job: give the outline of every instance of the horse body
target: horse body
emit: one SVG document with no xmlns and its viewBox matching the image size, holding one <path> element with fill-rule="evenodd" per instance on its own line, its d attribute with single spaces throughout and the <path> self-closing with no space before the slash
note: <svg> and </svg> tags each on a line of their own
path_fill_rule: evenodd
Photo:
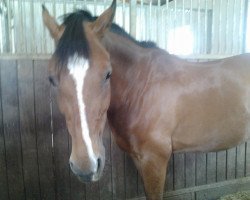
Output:
<svg viewBox="0 0 250 200">
<path fill-rule="evenodd" d="M 194 63 L 186 61 L 171 55 L 159 49 L 137 49 L 141 48 L 132 44 L 128 45 L 131 41 L 111 33 L 109 35 L 112 47 L 110 48 L 107 42 L 104 43 L 110 51 L 113 70 L 113 76 L 111 80 L 111 85 L 112 91 L 111 102 L 108 114 L 109 122 L 117 136 L 122 141 L 120 145 L 125 150 L 129 152 L 132 144 L 131 137 L 135 140 L 138 139 L 134 146 L 140 146 L 141 143 L 158 139 L 163 141 L 167 136 L 171 142 L 173 152 L 194 151 L 215 151 L 229 148 L 238 144 L 249 138 L 249 109 L 250 95 L 249 91 L 250 83 L 250 58 L 248 54 L 243 55 L 211 62 L 199 63 Z M 126 47 L 131 46 L 128 53 L 119 49 L 119 46 Z M 115 52 L 124 53 L 123 58 Z M 130 60 L 135 56 L 136 62 Z M 114 47 L 119 42 L 119 45 Z"/>
<path fill-rule="evenodd" d="M 113 133 L 119 146 L 131 155 L 144 180 L 145 188 L 148 196 L 153 200 L 161 197 L 149 195 L 157 192 L 151 189 L 157 185 L 159 195 L 162 191 L 162 186 L 165 179 L 165 171 L 170 154 L 174 152 L 203 151 L 203 152 L 223 150 L 237 145 L 247 140 L 250 136 L 250 92 L 250 56 L 247 54 L 210 62 L 198 63 L 188 62 L 169 54 L 159 48 L 143 48 L 136 45 L 128 39 L 110 32 L 106 34 L 103 43 L 110 53 L 113 70 L 111 82 L 111 101 L 108 113 L 108 119 Z M 155 175 L 152 170 L 159 173 Z M 162 181 L 160 177 L 164 177 Z"/>
</svg>

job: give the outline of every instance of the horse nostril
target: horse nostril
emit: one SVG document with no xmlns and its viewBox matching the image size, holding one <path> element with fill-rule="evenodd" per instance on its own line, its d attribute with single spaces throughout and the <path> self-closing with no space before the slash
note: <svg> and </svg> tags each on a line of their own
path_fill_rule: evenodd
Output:
<svg viewBox="0 0 250 200">
<path fill-rule="evenodd" d="M 101 165 L 101 159 L 99 157 L 97 160 L 97 173 L 100 169 Z"/>
</svg>

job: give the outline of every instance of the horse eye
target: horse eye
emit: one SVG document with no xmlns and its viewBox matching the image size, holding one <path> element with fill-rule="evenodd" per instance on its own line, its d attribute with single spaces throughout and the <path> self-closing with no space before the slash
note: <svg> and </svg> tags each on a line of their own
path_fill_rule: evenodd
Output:
<svg viewBox="0 0 250 200">
<path fill-rule="evenodd" d="M 58 86 L 57 85 L 53 77 L 51 76 L 48 77 L 50 83 L 54 86 Z"/>
<path fill-rule="evenodd" d="M 111 75 L 111 71 L 110 71 L 108 72 L 107 72 L 105 80 L 106 78 L 106 80 L 110 79 Z"/>
</svg>

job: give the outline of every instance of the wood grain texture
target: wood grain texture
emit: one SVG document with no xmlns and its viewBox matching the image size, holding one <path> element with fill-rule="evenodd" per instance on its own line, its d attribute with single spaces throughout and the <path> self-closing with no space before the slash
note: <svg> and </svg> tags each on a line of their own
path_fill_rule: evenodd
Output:
<svg viewBox="0 0 250 200">
<path fill-rule="evenodd" d="M 207 160 L 206 162 L 206 154 L 204 153 L 197 153 L 196 156 L 196 185 L 202 185 L 206 184 L 207 175 L 206 164 Z"/>
<path fill-rule="evenodd" d="M 233 179 L 236 178 L 236 169 L 235 171 L 236 167 L 236 148 L 230 148 L 232 149 L 228 149 L 227 152 L 227 172 L 226 177 L 227 175 L 227 180 Z"/>
<path fill-rule="evenodd" d="M 5 141 L 6 151 L 7 171 L 9 192 L 9 196 L 11 200 L 17 200 L 26 198 L 24 184 L 23 168 L 22 164 L 23 161 L 22 156 L 21 137 L 19 127 L 20 126 L 19 121 L 18 93 L 17 72 L 16 60 L 5 60 L 1 62 L 1 82 L 2 100 L 3 120 L 3 124 Z"/>
<path fill-rule="evenodd" d="M 180 189 L 185 187 L 185 155 L 182 153 L 177 153 L 175 154 L 174 155 L 174 187 L 175 191 L 176 189 Z"/>
<path fill-rule="evenodd" d="M 53 160 L 52 137 L 51 123 L 50 106 L 50 86 L 48 80 L 48 74 L 47 69 L 48 61 L 34 61 L 34 73 L 35 95 L 35 107 L 36 123 L 37 141 L 38 147 L 37 151 L 38 151 L 39 176 L 41 195 L 42 199 L 50 200 L 54 200 L 56 196 L 55 185 L 54 165 Z"/>
<path fill-rule="evenodd" d="M 26 192 L 26 199 L 40 199 L 39 176 L 38 164 L 37 147 L 37 137 L 35 129 L 34 93 L 33 70 L 33 62 L 30 60 L 21 60 L 17 62 L 18 72 L 18 89 L 19 99 L 20 121 L 20 130 L 22 147 L 23 167 L 24 177 L 24 181 Z"/>
<path fill-rule="evenodd" d="M 112 166 L 112 178 L 113 196 L 113 200 L 119 199 L 125 199 L 125 170 L 124 166 L 125 160 L 125 154 L 119 148 L 115 143 L 114 139 L 112 136 L 111 144 L 111 148 Z"/>
<path fill-rule="evenodd" d="M 226 179 L 226 170 L 227 156 L 226 151 L 219 151 L 221 152 L 217 152 L 217 169 L 216 174 L 217 180 L 216 180 L 217 182 L 221 181 L 225 181 Z"/>
<path fill-rule="evenodd" d="M 185 158 L 185 186 L 186 188 L 190 187 L 194 187 L 195 185 L 195 161 L 196 163 L 195 158 L 195 153 L 186 153 Z"/>
<path fill-rule="evenodd" d="M 206 165 L 207 169 L 207 175 L 206 179 L 207 179 L 206 183 L 208 183 L 208 184 L 216 182 L 216 160 L 217 162 L 216 157 L 216 152 L 209 152 L 211 153 L 207 153 L 207 161 Z"/>
<path fill-rule="evenodd" d="M 105 165 L 103 173 L 103 175 L 100 180 L 99 182 L 100 196 L 100 200 L 112 199 L 112 192 L 113 194 L 112 185 L 112 174 L 111 155 L 111 131 L 109 128 L 107 122 L 106 124 L 103 135 L 103 141 L 105 149 Z"/>
<path fill-rule="evenodd" d="M 51 93 L 52 111 L 52 119 L 53 137 L 54 167 L 55 171 L 56 187 L 56 198 L 62 200 L 69 200 L 70 198 L 70 177 L 69 156 L 70 156 L 69 149 L 69 136 L 65 122 L 64 116 L 60 113 L 56 100 L 56 96 L 57 88 L 56 88 L 52 86 L 50 88 Z"/>
<path fill-rule="evenodd" d="M 9 200 L 8 183 L 7 171 L 6 164 L 7 166 L 6 159 L 6 150 L 4 132 L 3 123 L 3 119 L 2 100 L 2 95 L 1 80 L 2 62 L 0 62 L 0 194 L 1 198 L 8 200 Z"/>
</svg>

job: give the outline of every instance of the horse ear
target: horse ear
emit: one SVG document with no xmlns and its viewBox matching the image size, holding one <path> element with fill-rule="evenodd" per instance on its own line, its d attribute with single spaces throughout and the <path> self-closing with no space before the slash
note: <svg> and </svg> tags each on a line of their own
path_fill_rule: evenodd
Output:
<svg viewBox="0 0 250 200">
<path fill-rule="evenodd" d="M 55 20 L 49 13 L 47 9 L 43 4 L 42 6 L 42 13 L 43 21 L 45 25 L 48 29 L 52 38 L 56 41 L 58 41 L 59 40 L 61 35 L 60 31 L 60 27 Z"/>
<path fill-rule="evenodd" d="M 113 21 L 114 15 L 115 17 L 116 4 L 116 0 L 113 0 L 113 1 L 110 7 L 106 10 L 93 22 L 92 27 L 94 32 L 96 32 L 99 37 L 102 37 L 105 32 L 111 25 Z"/>
</svg>

